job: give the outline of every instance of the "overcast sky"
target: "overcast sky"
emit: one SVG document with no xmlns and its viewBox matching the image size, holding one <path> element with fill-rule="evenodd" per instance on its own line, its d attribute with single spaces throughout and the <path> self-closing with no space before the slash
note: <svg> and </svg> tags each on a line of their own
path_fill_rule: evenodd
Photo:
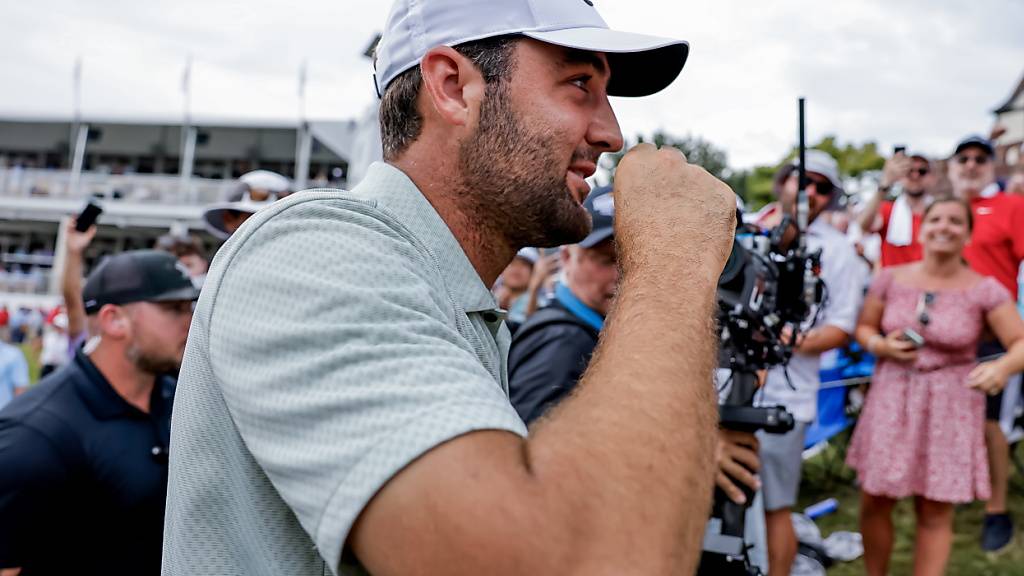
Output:
<svg viewBox="0 0 1024 576">
<path fill-rule="evenodd" d="M 988 132 L 994 119 L 990 111 L 1004 102 L 1024 74 L 1024 0 L 774 0 L 597 0 L 597 7 L 612 28 L 689 39 L 692 54 L 681 76 L 670 88 L 650 98 L 613 100 L 624 132 L 629 138 L 661 128 L 673 134 L 702 136 L 725 149 L 734 168 L 776 162 L 796 140 L 796 96 L 807 96 L 809 139 L 835 133 L 844 141 L 876 140 L 886 149 L 897 143 L 935 155 L 948 155 L 958 138 L 970 132 Z M 360 55 L 374 34 L 382 28 L 390 3 L 386 0 L 139 0 L 37 0 L 0 2 L 0 50 L 4 82 L 0 83 L 0 116 L 71 116 L 73 71 L 76 56 L 83 57 L 83 116 L 179 119 L 182 114 L 182 75 L 187 55 L 192 54 L 192 109 L 197 120 L 230 117 L 288 120 L 298 117 L 298 69 L 308 61 L 307 111 L 310 118 L 338 119 L 358 116 L 374 97 L 368 61 Z"/>
</svg>

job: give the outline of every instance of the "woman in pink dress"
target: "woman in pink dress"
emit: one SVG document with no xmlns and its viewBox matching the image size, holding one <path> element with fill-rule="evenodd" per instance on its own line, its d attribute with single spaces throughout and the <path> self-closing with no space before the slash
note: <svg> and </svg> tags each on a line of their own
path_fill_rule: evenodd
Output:
<svg viewBox="0 0 1024 576">
<path fill-rule="evenodd" d="M 1024 369 L 1024 324 L 1007 290 L 992 278 L 982 277 L 968 268 L 960 254 L 972 231 L 972 214 L 967 204 L 954 198 L 938 199 L 924 213 L 920 234 L 924 252 L 923 261 L 880 271 L 871 286 L 856 332 L 857 341 L 878 358 L 870 391 L 851 443 L 847 463 L 856 469 L 862 493 L 861 518 L 866 570 L 869 575 L 886 575 L 893 542 L 892 509 L 897 499 L 914 496 L 916 513 L 915 574 L 943 574 L 950 550 L 954 504 L 989 498 L 989 476 L 984 436 L 985 394 L 1000 391 L 1009 376 Z M 977 365 L 975 358 L 976 347 L 988 328 L 1009 352 L 998 360 Z"/>
</svg>

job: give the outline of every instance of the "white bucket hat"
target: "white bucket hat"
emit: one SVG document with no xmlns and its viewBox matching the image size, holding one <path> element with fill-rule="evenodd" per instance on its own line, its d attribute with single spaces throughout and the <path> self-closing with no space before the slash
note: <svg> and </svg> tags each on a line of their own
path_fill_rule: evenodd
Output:
<svg viewBox="0 0 1024 576">
<path fill-rule="evenodd" d="M 376 49 L 375 78 L 378 94 L 382 95 L 390 82 L 400 74 L 417 65 L 428 50 L 439 45 L 451 46 L 497 36 L 518 34 L 551 44 L 607 54 L 612 73 L 607 94 L 614 96 L 645 96 L 659 91 L 671 84 L 682 70 L 690 49 L 686 41 L 611 30 L 597 11 L 592 0 L 395 0 L 382 37 Z"/>
<path fill-rule="evenodd" d="M 245 174 L 239 178 L 240 186 L 236 189 L 222 202 L 210 205 L 204 210 L 203 217 L 204 223 L 209 233 L 222 240 L 226 240 L 231 234 L 227 229 L 224 222 L 225 212 L 230 211 L 249 213 L 254 213 L 281 197 L 287 195 L 289 191 L 289 183 L 288 179 L 277 173 L 265 170 L 257 170 Z M 253 200 L 251 196 L 251 190 L 261 190 L 267 192 L 267 199 L 262 201 Z"/>
</svg>

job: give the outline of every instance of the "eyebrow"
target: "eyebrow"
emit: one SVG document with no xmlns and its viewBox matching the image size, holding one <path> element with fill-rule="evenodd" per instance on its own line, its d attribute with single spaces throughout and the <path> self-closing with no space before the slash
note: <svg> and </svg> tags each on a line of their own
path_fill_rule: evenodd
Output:
<svg viewBox="0 0 1024 576">
<path fill-rule="evenodd" d="M 575 65 L 590 65 L 598 72 L 603 75 L 608 75 L 608 68 L 604 61 L 600 58 L 596 52 L 589 51 L 572 48 L 565 48 L 563 52 L 563 56 L 558 63 L 559 67 L 563 68 Z"/>
</svg>

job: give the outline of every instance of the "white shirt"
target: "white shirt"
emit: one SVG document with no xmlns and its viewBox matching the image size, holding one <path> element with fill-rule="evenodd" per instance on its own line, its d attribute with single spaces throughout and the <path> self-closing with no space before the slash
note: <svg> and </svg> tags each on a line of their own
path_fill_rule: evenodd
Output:
<svg viewBox="0 0 1024 576">
<path fill-rule="evenodd" d="M 807 243 L 810 250 L 821 249 L 821 277 L 827 289 L 820 316 L 815 327 L 834 326 L 849 334 L 853 334 L 862 301 L 867 272 L 847 237 L 820 218 L 808 225 Z M 797 421 L 809 423 L 816 418 L 817 394 L 820 383 L 819 375 L 820 355 L 807 355 L 795 353 L 786 369 L 780 366 L 771 369 L 764 387 L 755 398 L 755 406 L 782 406 L 791 412 Z M 816 311 L 812 311 L 810 318 L 814 318 Z M 789 375 L 789 383 L 786 377 L 786 370 Z"/>
</svg>

